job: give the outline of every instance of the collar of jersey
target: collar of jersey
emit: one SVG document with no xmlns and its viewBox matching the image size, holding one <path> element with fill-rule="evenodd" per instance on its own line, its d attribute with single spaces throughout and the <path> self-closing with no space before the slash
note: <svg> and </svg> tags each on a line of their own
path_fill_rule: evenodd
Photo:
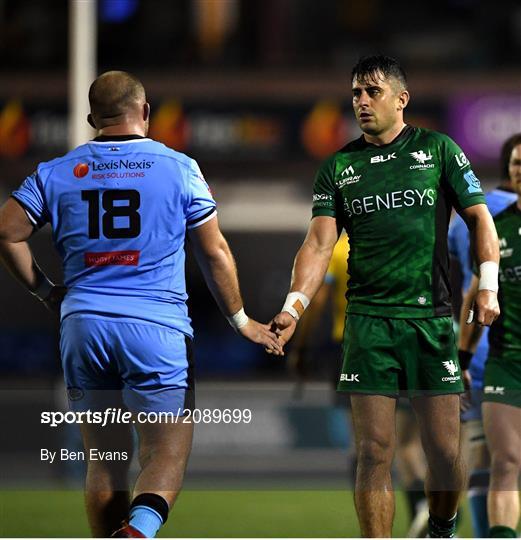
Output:
<svg viewBox="0 0 521 540">
<path fill-rule="evenodd" d="M 360 137 L 361 143 L 364 148 L 370 148 L 379 149 L 388 147 L 397 143 L 405 138 L 412 132 L 413 128 L 412 126 L 406 124 L 399 134 L 390 142 L 386 144 L 380 145 L 376 145 L 367 141 L 363 135 Z"/>
<path fill-rule="evenodd" d="M 129 142 L 135 142 L 148 141 L 151 139 L 135 134 L 129 134 L 127 135 L 101 135 L 96 137 L 89 142 L 93 143 L 97 143 L 116 142 L 120 143 Z"/>
</svg>

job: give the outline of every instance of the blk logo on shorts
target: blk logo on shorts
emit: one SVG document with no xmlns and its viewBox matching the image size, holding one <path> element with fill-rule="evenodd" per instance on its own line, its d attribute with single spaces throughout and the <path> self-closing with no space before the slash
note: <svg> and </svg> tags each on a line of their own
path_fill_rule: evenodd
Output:
<svg viewBox="0 0 521 540">
<path fill-rule="evenodd" d="M 359 374 L 341 374 L 340 378 L 340 382 L 360 382 L 359 379 Z"/>
</svg>

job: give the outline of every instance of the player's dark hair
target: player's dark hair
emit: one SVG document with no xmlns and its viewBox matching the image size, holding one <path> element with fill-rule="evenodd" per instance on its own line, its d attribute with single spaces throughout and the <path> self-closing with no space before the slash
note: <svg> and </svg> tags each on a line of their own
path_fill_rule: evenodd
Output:
<svg viewBox="0 0 521 540">
<path fill-rule="evenodd" d="M 91 85 L 89 91 L 89 101 L 92 115 L 101 120 L 114 118 L 124 114 L 138 102 L 145 99 L 145 90 L 140 80 L 133 74 L 123 71 L 109 71 L 99 76 Z"/>
<path fill-rule="evenodd" d="M 353 68 L 351 74 L 351 81 L 355 80 L 359 81 L 372 80 L 377 80 L 382 74 L 385 79 L 395 78 L 406 90 L 407 86 L 407 79 L 405 71 L 397 60 L 391 57 L 383 55 L 373 55 L 361 57 Z"/>
<path fill-rule="evenodd" d="M 509 164 L 512 151 L 517 146 L 521 144 L 521 133 L 516 133 L 507 139 L 504 143 L 501 149 L 500 157 L 501 175 L 502 180 L 509 180 Z"/>
</svg>

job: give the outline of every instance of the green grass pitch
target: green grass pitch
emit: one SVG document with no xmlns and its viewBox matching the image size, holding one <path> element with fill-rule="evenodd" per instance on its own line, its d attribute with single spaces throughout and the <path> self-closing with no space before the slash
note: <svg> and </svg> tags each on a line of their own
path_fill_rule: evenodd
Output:
<svg viewBox="0 0 521 540">
<path fill-rule="evenodd" d="M 166 525 L 160 532 L 159 537 L 358 537 L 359 531 L 353 504 L 352 492 L 342 491 L 314 491 L 251 490 L 209 491 L 187 490 L 182 492 Z M 76 491 L 1 491 L 0 496 L 0 537 L 85 537 L 90 535 L 83 507 L 83 493 Z M 403 495 L 398 492 L 394 531 L 394 536 L 405 536 L 407 527 Z M 472 536 L 466 510 L 458 533 L 460 537 Z"/>
</svg>

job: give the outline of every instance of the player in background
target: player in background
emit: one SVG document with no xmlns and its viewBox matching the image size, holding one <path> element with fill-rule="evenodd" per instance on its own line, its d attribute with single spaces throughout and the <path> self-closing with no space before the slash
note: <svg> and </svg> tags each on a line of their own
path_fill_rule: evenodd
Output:
<svg viewBox="0 0 521 540">
<path fill-rule="evenodd" d="M 462 369 L 468 366 L 471 383 L 470 402 L 467 409 L 462 412 L 463 429 L 468 453 L 469 480 L 468 491 L 468 498 L 474 537 L 487 537 L 489 528 L 486 507 L 490 462 L 483 429 L 481 410 L 481 397 L 485 362 L 488 352 L 488 328 L 484 328 L 474 355 L 466 348 L 473 326 L 463 325 L 459 329 L 459 358 Z M 509 138 L 503 145 L 500 156 L 501 168 L 501 182 L 496 188 L 485 194 L 486 203 L 493 217 L 517 199 L 513 190 L 509 170 L 509 164 L 512 151 L 521 141 L 521 133 Z M 462 292 L 465 297 L 472 279 L 472 262 L 470 254 L 470 240 L 467 226 L 460 216 L 456 214 L 449 228 L 449 253 L 458 261 L 462 276 Z M 459 160 L 466 160 L 465 155 L 460 155 Z"/>
<path fill-rule="evenodd" d="M 491 459 L 490 481 L 487 501 L 489 529 L 485 536 L 515 538 L 520 514 L 518 483 L 521 466 L 521 133 L 508 140 L 504 148 L 509 148 L 507 167 L 512 186 L 517 196 L 516 200 L 494 217 L 500 244 L 500 280 L 499 297 L 502 313 L 488 333 L 489 346 L 483 381 L 482 408 L 484 430 Z M 474 324 L 465 325 L 465 321 L 473 302 L 479 280 L 474 275 L 462 307 L 460 346 L 462 350 L 472 352 L 481 338 L 481 327 Z"/>
<path fill-rule="evenodd" d="M 332 325 L 331 340 L 334 345 L 327 367 L 335 390 L 341 373 L 341 348 L 344 331 L 347 303 L 346 297 L 349 284 L 349 278 L 347 261 L 349 252 L 348 236 L 342 232 L 334 248 L 324 281 L 303 316 L 292 339 L 292 345 L 288 361 L 302 383 L 306 376 L 306 363 L 309 348 L 317 328 L 323 320 L 322 314 L 330 300 L 332 310 Z M 425 458 L 422 450 L 419 429 L 411 407 L 407 402 L 402 401 L 397 405 L 396 454 L 396 463 L 400 483 L 406 497 L 411 525 L 407 535 L 411 537 L 424 536 L 427 530 L 428 514 L 427 502 L 423 490 L 423 480 L 425 476 Z M 340 394 L 335 392 L 334 404 L 345 407 L 345 398 Z M 356 476 L 356 456 L 347 461 L 353 465 L 353 481 Z M 350 411 L 348 411 L 348 430 L 353 430 Z"/>
<path fill-rule="evenodd" d="M 56 160 L 40 164 L 0 210 L 0 257 L 4 266 L 24 287 L 53 310 L 61 309 L 61 356 L 70 405 L 74 411 L 103 410 L 109 407 L 125 407 L 134 413 L 169 412 L 182 418 L 176 422 L 138 423 L 140 472 L 130 498 L 127 477 L 130 459 L 117 461 L 89 460 L 85 490 L 86 510 L 94 536 L 153 537 L 165 521 L 179 492 L 192 443 L 193 424 L 184 417 L 194 406 L 194 386 L 190 347 L 193 335 L 186 304 L 185 264 L 185 238 L 190 243 L 209 287 L 221 311 L 240 335 L 277 353 L 282 351 L 274 333 L 244 314 L 234 259 L 218 225 L 215 203 L 196 161 L 146 137 L 150 112 L 142 83 L 128 72 L 112 71 L 99 76 L 88 90 L 91 110 L 87 121 L 97 130 L 97 137 Z M 65 287 L 53 284 L 35 262 L 26 240 L 47 222 L 52 226 L 54 243 L 63 260 Z M 105 428 L 84 422 L 81 426 L 85 450 L 132 452 L 132 434 L 130 424 L 114 424 Z M 124 519 L 129 521 L 116 532 Z"/>
<path fill-rule="evenodd" d="M 430 537 L 452 537 L 455 533 L 458 502 L 465 483 L 465 470 L 460 451 L 460 394 L 463 389 L 452 327 L 448 265 L 447 233 L 451 207 L 455 207 L 469 225 L 481 276 L 476 302 L 479 323 L 490 325 L 499 313 L 497 298 L 498 238 L 479 183 L 468 163 L 460 165 L 456 159 L 462 151 L 447 135 L 404 124 L 403 112 L 409 100 L 405 74 L 397 61 L 381 55 L 361 59 L 351 73 L 354 112 L 363 135 L 326 160 L 315 177 L 313 215 L 306 238 L 295 258 L 290 290 L 282 311 L 272 319 L 283 344 L 291 338 L 298 320 L 324 280 L 326 270 L 341 228 L 345 228 L 350 241 L 348 306 L 344 342 L 344 363 L 338 389 L 350 393 L 357 449 L 357 475 L 354 498 L 363 537 L 391 537 L 394 512 L 391 467 L 395 444 L 395 407 L 400 393 L 406 392 L 417 415 L 428 466 L 425 487 L 430 509 L 429 530 Z"/>
</svg>

